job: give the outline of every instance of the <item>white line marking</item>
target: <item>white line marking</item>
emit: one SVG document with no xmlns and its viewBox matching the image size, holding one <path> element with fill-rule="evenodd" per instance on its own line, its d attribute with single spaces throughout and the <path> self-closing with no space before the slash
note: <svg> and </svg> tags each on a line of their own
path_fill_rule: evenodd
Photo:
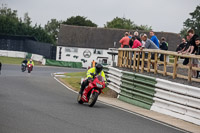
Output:
<svg viewBox="0 0 200 133">
<path fill-rule="evenodd" d="M 125 109 L 121 107 L 107 103 L 106 103 L 102 101 L 98 100 L 98 102 L 100 102 L 102 104 L 115 108 L 125 112 L 130 113 L 135 115 L 146 119 L 160 124 L 171 128 L 185 133 L 190 133 L 190 131 L 187 131 L 183 129 L 181 129 L 172 125 L 170 125 L 161 121 L 151 118 L 147 116 L 142 115 L 135 112 L 131 111 L 127 109 Z M 69 90 L 77 94 L 78 94 L 78 92 L 72 89 L 60 81 L 55 77 L 53 75 L 53 73 L 50 74 L 55 78 L 54 79 L 65 87 Z"/>
<path fill-rule="evenodd" d="M 78 94 L 78 92 L 65 85 L 65 84 L 60 81 L 55 77 L 53 78 L 65 87 L 71 91 L 72 91 L 77 94 Z"/>
</svg>

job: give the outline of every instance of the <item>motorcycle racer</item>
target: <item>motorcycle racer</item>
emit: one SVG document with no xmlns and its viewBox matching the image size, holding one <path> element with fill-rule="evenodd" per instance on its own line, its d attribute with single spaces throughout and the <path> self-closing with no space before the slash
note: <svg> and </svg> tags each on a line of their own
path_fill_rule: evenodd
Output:
<svg viewBox="0 0 200 133">
<path fill-rule="evenodd" d="M 87 100 L 87 95 L 90 90 L 89 89 L 84 91 L 84 90 L 86 86 L 88 86 L 89 83 L 92 82 L 93 78 L 97 75 L 99 75 L 103 77 L 105 82 L 106 82 L 106 79 L 104 71 L 102 70 L 103 68 L 104 67 L 100 64 L 96 64 L 96 66 L 92 68 L 90 68 L 87 72 L 87 78 L 82 82 L 81 87 L 79 94 L 83 95 L 81 94 L 84 92 L 84 94 L 83 94 L 87 102 L 88 98 Z"/>
</svg>

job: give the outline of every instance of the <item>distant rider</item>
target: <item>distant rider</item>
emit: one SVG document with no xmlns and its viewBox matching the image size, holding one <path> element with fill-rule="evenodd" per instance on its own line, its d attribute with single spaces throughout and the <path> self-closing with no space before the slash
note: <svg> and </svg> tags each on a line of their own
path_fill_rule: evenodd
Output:
<svg viewBox="0 0 200 133">
<path fill-rule="evenodd" d="M 22 65 L 24 62 L 25 66 L 26 68 L 27 66 L 27 61 L 28 63 L 27 59 L 25 59 L 22 61 Z"/>
<path fill-rule="evenodd" d="M 33 69 L 34 63 L 32 59 L 30 59 L 27 64 L 28 66 L 28 64 L 32 64 L 32 71 Z"/>
<path fill-rule="evenodd" d="M 103 67 L 101 64 L 96 64 L 96 66 L 92 68 L 90 68 L 87 72 L 87 79 L 84 79 L 86 80 L 82 82 L 80 92 L 78 93 L 82 94 L 86 86 L 88 86 L 91 81 L 92 83 L 93 78 L 97 75 L 101 75 L 104 79 L 105 83 L 106 82 L 106 78 L 103 69 L 102 71 Z M 87 95 L 90 90 L 85 90 L 85 93 L 82 95 L 85 95 L 87 100 L 85 101 L 89 100 L 87 98 Z"/>
</svg>

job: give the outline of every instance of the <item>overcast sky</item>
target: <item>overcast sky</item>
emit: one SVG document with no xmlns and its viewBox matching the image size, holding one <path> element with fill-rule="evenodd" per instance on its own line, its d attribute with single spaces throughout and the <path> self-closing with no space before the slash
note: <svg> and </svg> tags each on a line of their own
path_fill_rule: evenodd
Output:
<svg viewBox="0 0 200 133">
<path fill-rule="evenodd" d="M 24 13 L 28 12 L 32 20 L 32 24 L 41 24 L 43 27 L 47 22 L 47 21 L 53 18 L 60 20 L 65 20 L 70 17 L 80 15 L 86 17 L 98 25 L 98 27 L 103 27 L 106 22 L 111 20 L 116 17 L 124 17 L 132 20 L 135 24 L 139 25 L 143 24 L 144 25 L 152 26 L 154 31 L 159 31 L 172 32 L 179 33 L 183 26 L 183 22 L 190 17 L 189 13 L 194 11 L 197 5 L 200 4 L 200 0 L 0 0 L 0 3 L 7 4 L 7 7 L 17 10 L 19 17 L 23 17 Z"/>
</svg>

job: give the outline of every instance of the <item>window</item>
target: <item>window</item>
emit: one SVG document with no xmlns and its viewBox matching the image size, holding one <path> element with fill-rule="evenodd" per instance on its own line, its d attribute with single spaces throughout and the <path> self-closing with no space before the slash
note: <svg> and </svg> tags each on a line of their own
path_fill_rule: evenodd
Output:
<svg viewBox="0 0 200 133">
<path fill-rule="evenodd" d="M 103 50 L 98 49 L 94 49 L 94 50 L 93 54 L 102 55 L 103 55 Z"/>
</svg>

